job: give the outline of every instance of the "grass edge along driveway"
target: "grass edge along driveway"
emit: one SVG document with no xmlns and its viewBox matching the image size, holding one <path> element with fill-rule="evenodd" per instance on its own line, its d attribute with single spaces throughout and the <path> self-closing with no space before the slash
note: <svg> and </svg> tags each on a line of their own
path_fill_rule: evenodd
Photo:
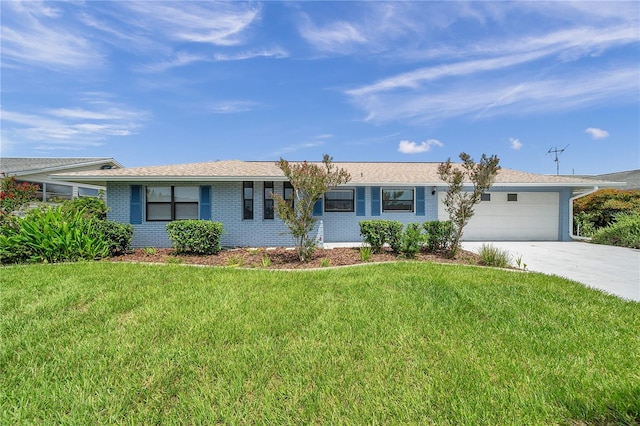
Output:
<svg viewBox="0 0 640 426">
<path fill-rule="evenodd" d="M 152 423 L 341 424 L 401 423 L 428 424 L 629 424 L 640 421 L 640 304 L 621 300 L 557 277 L 454 265 L 401 263 L 308 272 L 278 272 L 158 265 L 83 263 L 78 264 L 21 266 L 0 269 L 0 424 L 45 423 L 84 424 Z"/>
</svg>

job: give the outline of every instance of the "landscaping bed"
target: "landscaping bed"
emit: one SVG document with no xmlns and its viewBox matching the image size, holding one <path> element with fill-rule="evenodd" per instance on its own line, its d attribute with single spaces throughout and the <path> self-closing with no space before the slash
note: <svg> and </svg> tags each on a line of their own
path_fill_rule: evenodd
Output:
<svg viewBox="0 0 640 426">
<path fill-rule="evenodd" d="M 346 248 L 318 249 L 314 253 L 310 262 L 301 262 L 294 249 L 279 247 L 277 248 L 244 248 L 226 249 L 215 255 L 198 255 L 176 254 L 173 249 L 165 248 L 158 249 L 154 248 L 136 249 L 130 253 L 114 257 L 106 260 L 118 262 L 175 263 L 191 264 L 213 266 L 225 266 L 270 269 L 304 269 L 355 265 L 369 263 L 389 262 L 401 260 L 422 261 L 479 265 L 480 257 L 475 253 L 462 250 L 455 259 L 449 259 L 442 254 L 426 253 L 418 253 L 414 259 L 405 259 L 390 250 L 384 250 L 380 253 L 370 255 L 368 261 L 362 260 L 359 248 Z"/>
</svg>

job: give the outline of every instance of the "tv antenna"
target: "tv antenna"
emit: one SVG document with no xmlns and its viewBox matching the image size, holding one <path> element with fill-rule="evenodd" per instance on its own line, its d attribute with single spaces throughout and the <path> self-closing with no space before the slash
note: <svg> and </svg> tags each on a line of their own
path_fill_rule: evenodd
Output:
<svg viewBox="0 0 640 426">
<path fill-rule="evenodd" d="M 555 156 L 556 167 L 557 173 L 555 174 L 559 175 L 559 157 L 566 149 L 569 145 L 567 144 L 564 148 L 560 149 L 556 148 L 558 147 L 553 147 L 548 150 L 547 154 L 554 154 Z"/>
</svg>

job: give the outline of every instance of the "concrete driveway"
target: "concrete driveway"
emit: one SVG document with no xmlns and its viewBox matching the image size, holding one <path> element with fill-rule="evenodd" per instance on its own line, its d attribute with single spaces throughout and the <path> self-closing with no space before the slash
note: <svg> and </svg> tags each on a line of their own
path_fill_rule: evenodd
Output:
<svg viewBox="0 0 640 426">
<path fill-rule="evenodd" d="M 522 262 L 527 264 L 527 270 L 561 276 L 607 292 L 629 300 L 640 301 L 640 250 L 578 242 L 484 242 L 506 250 L 514 257 L 522 256 Z M 483 242 L 463 242 L 463 248 L 467 250 L 477 252 Z"/>
</svg>

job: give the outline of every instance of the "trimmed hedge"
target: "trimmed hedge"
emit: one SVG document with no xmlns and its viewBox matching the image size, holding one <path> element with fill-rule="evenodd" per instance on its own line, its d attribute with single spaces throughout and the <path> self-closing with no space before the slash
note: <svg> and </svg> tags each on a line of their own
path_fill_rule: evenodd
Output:
<svg viewBox="0 0 640 426">
<path fill-rule="evenodd" d="M 385 243 L 388 243 L 394 251 L 398 252 L 400 248 L 400 243 L 403 226 L 402 222 L 387 220 L 365 220 L 359 222 L 360 228 L 360 234 L 364 237 L 364 241 L 370 245 L 374 253 L 379 253 Z"/>
<path fill-rule="evenodd" d="M 431 252 L 436 252 L 445 251 L 449 249 L 451 245 L 453 237 L 453 225 L 451 221 L 439 221 L 434 221 L 424 222 L 423 227 L 427 234 L 426 249 Z"/>
<path fill-rule="evenodd" d="M 219 253 L 221 249 L 220 238 L 223 232 L 223 224 L 219 222 L 215 222 L 203 220 L 179 220 L 168 223 L 166 228 L 176 253 L 187 253 L 207 255 Z"/>
<path fill-rule="evenodd" d="M 133 236 L 133 227 L 129 224 L 124 224 L 105 220 L 93 221 L 92 231 L 95 236 L 100 236 L 108 245 L 109 254 L 113 256 L 126 253 L 131 251 L 131 243 Z"/>
</svg>

